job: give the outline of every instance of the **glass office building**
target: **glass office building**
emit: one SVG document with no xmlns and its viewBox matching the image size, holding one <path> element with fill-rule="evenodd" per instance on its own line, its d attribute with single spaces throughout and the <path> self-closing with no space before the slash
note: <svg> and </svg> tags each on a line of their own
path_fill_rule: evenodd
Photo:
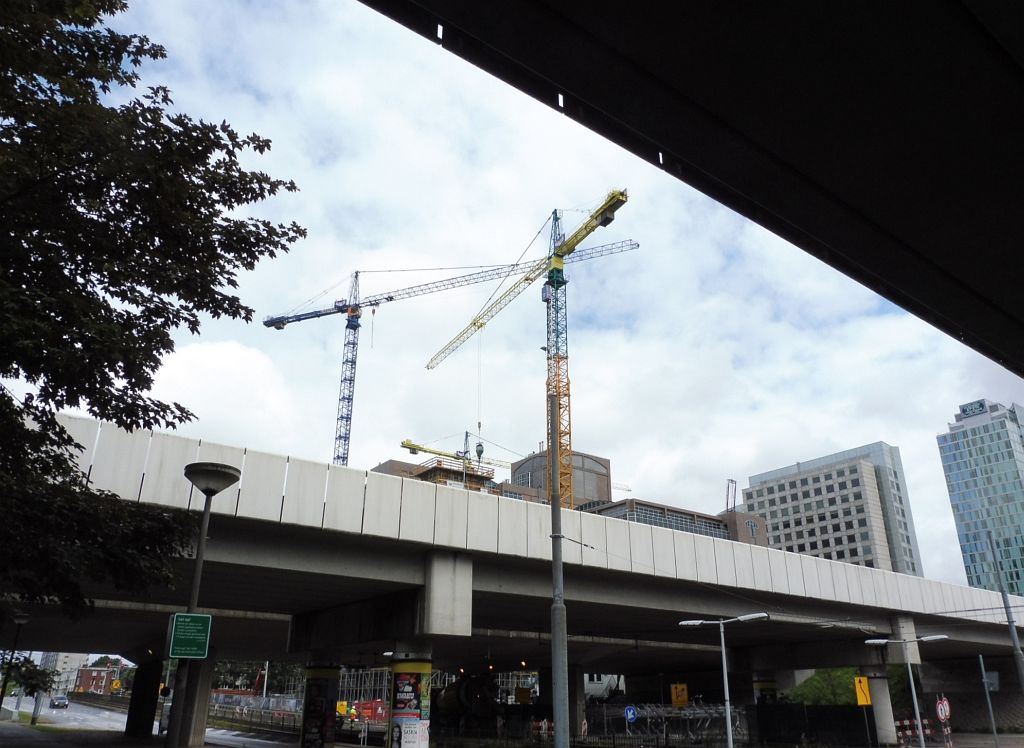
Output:
<svg viewBox="0 0 1024 748">
<path fill-rule="evenodd" d="M 1024 438 L 1022 428 L 1023 408 L 1015 403 L 1010 407 L 984 399 L 961 405 L 947 433 L 938 435 L 937 440 L 966 573 L 969 585 L 992 590 L 1000 589 L 993 560 L 992 543 L 1010 593 L 1019 595 L 1024 594 L 1022 547 L 1024 531 Z"/>
</svg>

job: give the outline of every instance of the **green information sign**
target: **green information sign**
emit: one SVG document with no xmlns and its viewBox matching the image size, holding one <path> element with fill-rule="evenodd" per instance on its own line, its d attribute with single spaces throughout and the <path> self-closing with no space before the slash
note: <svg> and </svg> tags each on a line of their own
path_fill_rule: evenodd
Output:
<svg viewBox="0 0 1024 748">
<path fill-rule="evenodd" d="M 207 614 L 183 613 L 177 613 L 172 615 L 170 623 L 169 636 L 168 656 L 172 658 L 187 658 L 202 659 L 207 657 L 212 620 L 212 616 Z"/>
</svg>

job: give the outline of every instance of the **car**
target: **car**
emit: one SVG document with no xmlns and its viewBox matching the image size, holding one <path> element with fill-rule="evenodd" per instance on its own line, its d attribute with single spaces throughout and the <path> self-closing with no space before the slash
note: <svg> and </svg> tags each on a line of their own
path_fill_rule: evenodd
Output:
<svg viewBox="0 0 1024 748">
<path fill-rule="evenodd" d="M 67 709 L 69 705 L 69 701 L 66 695 L 58 695 L 50 698 L 49 705 L 50 708 L 60 708 Z"/>
</svg>

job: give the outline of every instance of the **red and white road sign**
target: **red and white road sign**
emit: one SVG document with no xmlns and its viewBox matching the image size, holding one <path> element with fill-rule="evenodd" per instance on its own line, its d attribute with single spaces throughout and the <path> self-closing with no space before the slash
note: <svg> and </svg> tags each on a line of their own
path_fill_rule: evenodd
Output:
<svg viewBox="0 0 1024 748">
<path fill-rule="evenodd" d="M 936 700 L 936 715 L 941 722 L 947 722 L 950 718 L 951 712 L 950 703 L 946 697 L 942 696 Z"/>
</svg>

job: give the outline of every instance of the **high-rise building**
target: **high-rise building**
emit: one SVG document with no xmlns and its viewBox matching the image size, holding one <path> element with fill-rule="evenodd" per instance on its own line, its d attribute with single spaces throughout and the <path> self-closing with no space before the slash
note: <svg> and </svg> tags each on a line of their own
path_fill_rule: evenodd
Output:
<svg viewBox="0 0 1024 748">
<path fill-rule="evenodd" d="M 760 516 L 766 521 L 769 547 L 920 576 L 922 567 L 899 449 L 882 442 L 870 444 L 752 476 L 743 494 L 744 502 L 740 509 Z"/>
<path fill-rule="evenodd" d="M 1011 594 L 1024 595 L 1024 553 L 1022 547 L 1024 532 L 1024 444 L 1024 408 L 1016 403 L 1009 407 L 983 399 L 961 405 L 953 423 L 948 424 L 948 432 L 936 436 L 969 586 L 1000 590 L 989 535 L 994 545 L 1002 575 Z"/>
<path fill-rule="evenodd" d="M 77 678 L 78 670 L 86 665 L 88 661 L 88 654 L 53 652 L 44 652 L 41 656 L 41 667 L 55 671 L 56 675 L 54 681 L 53 693 L 65 693 L 73 689 Z"/>
</svg>

